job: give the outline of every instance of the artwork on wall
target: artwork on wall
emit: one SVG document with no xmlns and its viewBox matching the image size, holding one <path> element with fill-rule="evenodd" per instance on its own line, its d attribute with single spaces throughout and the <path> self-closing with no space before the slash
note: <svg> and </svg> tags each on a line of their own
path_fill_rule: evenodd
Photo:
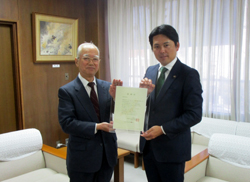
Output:
<svg viewBox="0 0 250 182">
<path fill-rule="evenodd" d="M 34 63 L 54 63 L 71 62 L 75 60 L 77 50 L 78 38 L 78 19 L 67 18 L 55 16 L 36 13 L 32 13 L 33 27 L 33 47 Z"/>
</svg>

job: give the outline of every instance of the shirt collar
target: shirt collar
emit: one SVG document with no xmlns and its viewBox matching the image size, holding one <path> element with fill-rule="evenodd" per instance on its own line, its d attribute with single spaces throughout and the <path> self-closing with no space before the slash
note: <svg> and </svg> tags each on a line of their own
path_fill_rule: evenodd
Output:
<svg viewBox="0 0 250 182">
<path fill-rule="evenodd" d="M 82 83 L 84 87 L 88 87 L 87 86 L 89 82 L 90 81 L 88 81 L 84 78 L 82 77 L 80 73 L 79 72 L 78 76 Z M 94 81 L 95 85 L 97 85 L 96 82 L 96 77 L 94 77 L 93 83 Z"/>
<path fill-rule="evenodd" d="M 158 71 L 160 71 L 161 67 L 163 67 L 167 68 L 167 69 L 169 73 L 176 62 L 177 61 L 177 57 L 175 57 L 172 61 L 165 66 L 162 66 L 159 62 L 159 66 Z"/>
</svg>

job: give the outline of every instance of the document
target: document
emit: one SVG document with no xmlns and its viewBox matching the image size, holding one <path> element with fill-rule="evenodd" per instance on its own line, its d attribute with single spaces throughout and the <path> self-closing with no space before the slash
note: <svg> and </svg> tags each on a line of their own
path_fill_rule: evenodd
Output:
<svg viewBox="0 0 250 182">
<path fill-rule="evenodd" d="M 137 131 L 143 131 L 144 121 L 145 117 L 146 105 L 147 93 L 147 89 L 145 88 L 136 88 L 117 86 L 116 89 L 115 107 L 114 114 L 114 121 L 113 128 L 118 129 Z"/>
</svg>

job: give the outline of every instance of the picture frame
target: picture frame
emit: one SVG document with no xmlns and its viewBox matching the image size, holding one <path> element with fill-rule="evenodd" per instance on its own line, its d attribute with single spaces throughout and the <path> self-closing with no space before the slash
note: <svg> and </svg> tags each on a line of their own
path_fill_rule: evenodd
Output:
<svg viewBox="0 0 250 182">
<path fill-rule="evenodd" d="M 51 15 L 42 14 L 33 12 L 32 14 L 33 32 L 33 61 L 36 63 L 57 63 L 70 62 L 74 62 L 77 53 L 78 35 L 78 19 L 68 18 Z"/>
</svg>

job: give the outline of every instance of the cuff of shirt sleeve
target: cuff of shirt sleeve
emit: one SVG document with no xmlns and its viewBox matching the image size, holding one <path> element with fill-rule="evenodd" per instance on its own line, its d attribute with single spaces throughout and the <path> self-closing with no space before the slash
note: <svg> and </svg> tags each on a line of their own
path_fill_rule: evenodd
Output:
<svg viewBox="0 0 250 182">
<path fill-rule="evenodd" d="M 97 132 L 96 127 L 97 129 L 97 122 L 95 125 L 95 130 L 94 134 L 98 133 Z"/>
<path fill-rule="evenodd" d="M 166 136 L 165 130 L 164 132 L 163 126 L 161 126 L 162 131 Z"/>
</svg>

